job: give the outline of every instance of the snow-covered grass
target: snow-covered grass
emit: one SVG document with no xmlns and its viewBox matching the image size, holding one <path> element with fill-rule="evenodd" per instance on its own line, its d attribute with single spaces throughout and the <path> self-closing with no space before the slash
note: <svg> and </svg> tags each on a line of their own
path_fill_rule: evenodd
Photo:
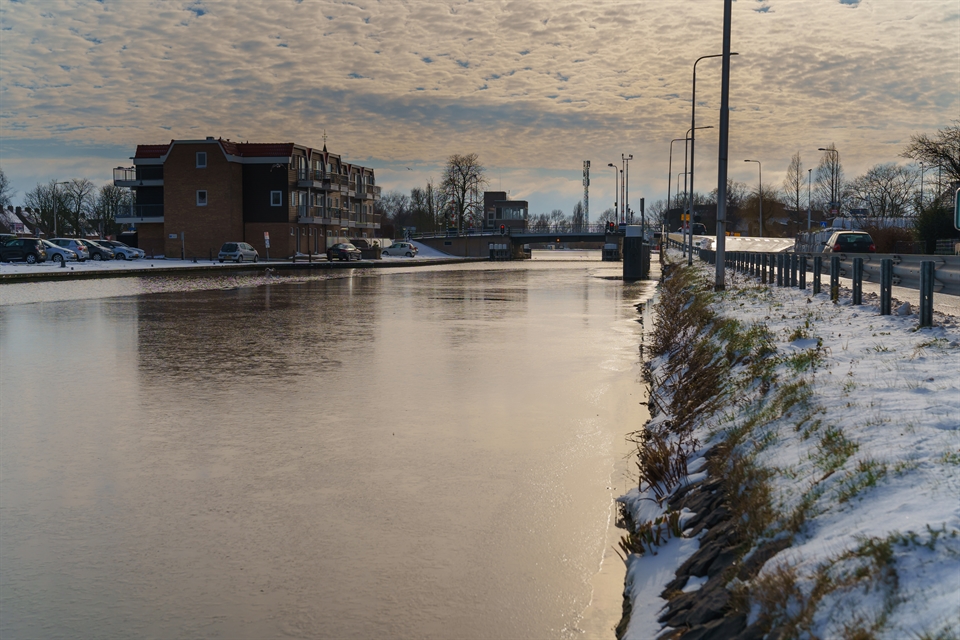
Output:
<svg viewBox="0 0 960 640">
<path fill-rule="evenodd" d="M 728 507 L 748 539 L 747 556 L 763 541 L 787 538 L 792 544 L 769 560 L 755 579 L 727 584 L 741 610 L 792 637 L 847 638 L 957 638 L 960 627 L 960 329 L 957 318 L 935 313 L 935 327 L 918 330 L 916 316 L 879 316 L 877 305 L 851 306 L 848 294 L 834 305 L 825 294 L 759 285 L 754 279 L 734 274 L 725 292 L 712 293 L 712 266 L 698 265 L 678 270 L 674 287 L 665 285 L 653 341 L 651 411 L 657 414 L 642 433 L 649 441 L 637 450 L 646 457 L 641 484 L 621 499 L 639 527 L 658 527 L 660 543 L 628 557 L 628 585 L 635 610 L 625 637 L 650 638 L 660 635 L 655 613 L 666 604 L 660 595 L 674 568 L 697 550 L 696 540 L 671 535 L 669 523 L 656 524 L 656 518 L 669 515 L 661 497 L 692 471 L 725 477 L 733 489 Z M 702 452 L 718 445 L 725 453 L 704 462 Z M 679 531 L 689 513 L 679 513 Z"/>
</svg>

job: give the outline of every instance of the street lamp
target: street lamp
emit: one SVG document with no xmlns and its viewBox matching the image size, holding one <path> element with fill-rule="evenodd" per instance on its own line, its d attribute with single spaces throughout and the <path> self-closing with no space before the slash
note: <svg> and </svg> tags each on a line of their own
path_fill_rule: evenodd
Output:
<svg viewBox="0 0 960 640">
<path fill-rule="evenodd" d="M 687 222 L 691 223 L 690 246 L 690 250 L 692 253 L 692 218 L 693 214 L 692 195 L 689 196 L 690 202 L 690 220 Z M 694 129 L 687 129 L 685 141 L 686 140 L 691 142 Z M 684 168 L 688 170 L 687 162 L 688 158 L 687 153 L 689 147 L 685 144 Z M 683 247 L 683 252 L 686 253 L 686 232 L 682 227 L 683 239 L 682 243 Z M 698 127 L 695 129 L 706 129 L 713 128 L 713 125 L 708 125 L 706 126 Z M 685 179 L 685 195 L 686 193 L 686 177 Z"/>
<path fill-rule="evenodd" d="M 624 216 L 623 223 L 632 222 L 632 220 L 627 221 L 627 217 L 630 215 L 629 202 L 629 161 L 634 158 L 632 154 L 627 155 L 625 158 L 622 153 L 622 159 L 625 164 L 624 189 Z"/>
<path fill-rule="evenodd" d="M 759 203 L 759 227 L 760 237 L 763 238 L 763 229 L 762 222 L 763 224 L 762 209 L 762 163 L 758 160 L 744 160 L 744 162 L 750 163 L 755 162 L 758 164 L 759 176 L 759 185 L 758 189 Z"/>
<path fill-rule="evenodd" d="M 618 168 L 612 163 L 608 163 L 608 166 L 614 168 L 615 178 L 615 195 L 614 208 L 615 216 L 619 216 L 618 202 L 619 190 L 619 186 L 617 171 L 618 173 Z"/>
<path fill-rule="evenodd" d="M 819 151 L 828 152 L 832 153 L 836 155 L 836 163 L 831 169 L 831 205 L 836 207 L 838 215 L 839 213 L 839 202 L 837 201 L 839 189 L 837 184 L 838 180 L 837 174 L 840 163 L 840 158 L 838 150 L 834 148 L 818 148 Z"/>
<path fill-rule="evenodd" d="M 67 182 L 58 182 L 54 181 L 53 186 L 53 203 L 54 225 L 54 237 L 58 237 L 58 198 L 57 185 L 67 185 L 71 183 Z"/>
<path fill-rule="evenodd" d="M 694 170 L 695 148 L 695 135 L 696 125 L 695 121 L 696 93 L 696 66 L 702 59 L 722 57 L 725 54 L 714 54 L 712 55 L 702 56 L 696 60 L 693 66 L 692 96 L 691 105 L 690 162 L 690 191 L 688 195 L 690 206 L 691 223 L 693 214 Z M 688 266 L 692 264 L 692 224 L 691 224 L 690 245 L 690 252 L 688 256 Z M 730 56 L 738 55 L 738 53 L 729 53 Z"/>
<path fill-rule="evenodd" d="M 808 217 L 808 221 L 807 230 L 810 231 L 811 229 L 811 190 L 812 172 L 812 168 L 808 170 L 808 205 L 807 209 Z"/>
<path fill-rule="evenodd" d="M 922 212 L 923 206 L 923 181 L 925 169 L 924 164 L 921 160 L 919 163 L 920 169 L 920 209 Z"/>
</svg>

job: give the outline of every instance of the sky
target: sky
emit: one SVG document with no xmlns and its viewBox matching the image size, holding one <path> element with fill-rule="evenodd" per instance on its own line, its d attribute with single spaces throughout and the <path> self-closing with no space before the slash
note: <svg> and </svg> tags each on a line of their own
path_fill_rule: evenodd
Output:
<svg viewBox="0 0 960 640">
<path fill-rule="evenodd" d="M 15 204 L 40 181 L 86 177 L 99 184 L 111 181 L 113 166 L 129 166 L 136 146 L 212 136 L 255 142 L 293 142 L 330 149 L 348 161 L 372 166 L 383 190 L 408 190 L 440 179 L 447 156 L 477 152 L 492 189 L 529 201 L 532 214 L 559 208 L 568 213 L 583 196 L 582 161 L 591 160 L 590 218 L 613 204 L 615 169 L 629 153 L 630 206 L 667 197 L 668 171 L 683 172 L 683 144 L 676 142 L 670 167 L 670 142 L 690 128 L 692 67 L 698 57 L 722 52 L 722 0 L 646 1 L 567 0 L 477 1 L 396 0 L 235 2 L 127 0 L 0 0 L 0 166 L 12 182 Z M 960 118 L 960 6 L 956 0 L 737 0 L 733 10 L 730 114 L 729 176 L 756 188 L 760 159 L 765 187 L 780 185 L 791 156 L 800 151 L 804 169 L 816 167 L 822 147 L 835 144 L 848 179 L 879 163 L 905 161 L 898 157 L 913 133 L 932 133 Z M 720 59 L 706 59 L 697 66 L 697 126 L 719 125 Z M 710 192 L 717 184 L 717 128 L 699 132 L 696 148 L 697 191 Z"/>
</svg>

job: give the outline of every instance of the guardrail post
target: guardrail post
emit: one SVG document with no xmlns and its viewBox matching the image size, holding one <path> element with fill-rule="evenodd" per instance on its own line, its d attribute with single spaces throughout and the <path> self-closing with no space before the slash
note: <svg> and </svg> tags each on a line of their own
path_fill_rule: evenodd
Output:
<svg viewBox="0 0 960 640">
<path fill-rule="evenodd" d="M 800 263 L 799 268 L 799 282 L 798 287 L 803 290 L 807 289 L 806 288 L 807 260 L 807 256 L 800 256 L 799 259 Z"/>
<path fill-rule="evenodd" d="M 758 255 L 759 261 L 758 267 L 759 267 L 761 282 L 763 285 L 767 284 L 767 253 L 762 253 Z"/>
<path fill-rule="evenodd" d="M 784 254 L 778 252 L 777 257 L 777 285 L 781 287 L 784 286 Z"/>
<path fill-rule="evenodd" d="M 852 301 L 852 305 L 862 305 L 862 289 L 863 267 L 863 259 L 858 257 L 853 259 L 853 278 Z"/>
<path fill-rule="evenodd" d="M 880 306 L 880 315 L 891 315 L 891 310 L 892 289 L 893 275 L 893 259 L 886 258 L 881 260 Z"/>
<path fill-rule="evenodd" d="M 928 327 L 932 326 L 933 304 L 933 293 L 935 262 L 931 261 L 922 261 L 920 268 L 920 299 L 919 303 L 920 309 L 920 327 Z"/>
<path fill-rule="evenodd" d="M 830 296 L 831 300 L 836 302 L 839 298 L 839 288 L 840 256 L 831 256 L 830 265 Z"/>
<path fill-rule="evenodd" d="M 758 274 L 757 264 L 758 254 L 754 253 L 750 253 L 750 276 L 756 277 Z"/>
<path fill-rule="evenodd" d="M 790 258 L 790 287 L 797 287 L 798 283 L 797 277 L 798 275 L 798 257 L 796 253 L 789 254 Z"/>
<path fill-rule="evenodd" d="M 821 291 L 821 282 L 822 260 L 822 256 L 815 256 L 813 259 L 813 294 L 819 294 Z"/>
</svg>

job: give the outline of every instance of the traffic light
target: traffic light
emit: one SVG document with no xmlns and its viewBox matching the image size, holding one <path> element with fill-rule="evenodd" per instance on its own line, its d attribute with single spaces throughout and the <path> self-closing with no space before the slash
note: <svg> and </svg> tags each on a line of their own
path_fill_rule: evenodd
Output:
<svg viewBox="0 0 960 640">
<path fill-rule="evenodd" d="M 607 224 L 607 233 L 615 233 L 617 229 L 616 223 L 612 221 L 608 221 Z"/>
<path fill-rule="evenodd" d="M 500 227 L 500 234 L 502 235 L 506 235 L 506 229 L 505 225 L 501 224 Z"/>
</svg>

